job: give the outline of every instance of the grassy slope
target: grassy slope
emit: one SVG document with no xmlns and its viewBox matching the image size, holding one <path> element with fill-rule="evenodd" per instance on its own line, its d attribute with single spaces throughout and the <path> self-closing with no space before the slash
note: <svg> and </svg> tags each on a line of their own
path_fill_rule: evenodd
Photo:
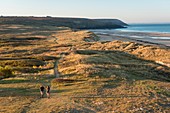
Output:
<svg viewBox="0 0 170 113">
<path fill-rule="evenodd" d="M 56 26 L 60 27 L 65 26 L 74 29 L 96 29 L 115 28 L 121 28 L 128 25 L 117 19 L 111 19 L 107 20 L 107 21 L 102 19 L 98 20 L 96 19 L 78 18 L 68 18 L 46 17 L 0 17 L 0 25 L 5 24 L 13 24 L 17 25 L 18 24 L 23 25 L 27 25 L 44 26 Z"/>
<path fill-rule="evenodd" d="M 39 75 L 26 74 L 28 75 L 23 75 L 23 73 L 18 74 L 17 77 L 0 80 L 0 112 L 40 112 L 44 113 L 51 112 L 166 112 L 170 111 L 169 105 L 170 101 L 170 85 L 169 81 L 170 69 L 166 66 L 155 63 L 154 61 L 169 62 L 170 56 L 170 49 L 137 44 L 138 43 L 117 41 L 111 42 L 95 42 L 98 38 L 92 33 L 85 31 L 74 32 L 69 30 L 63 30 L 60 28 L 49 27 L 41 28 L 37 28 L 29 26 L 4 26 L 1 31 L 1 57 L 15 60 L 19 58 L 23 59 L 34 58 L 47 63 L 48 65 L 41 66 L 41 68 L 48 68 L 53 66 L 54 60 L 41 60 L 42 56 L 49 56 L 58 57 L 59 54 L 64 53 L 68 53 L 65 57 L 59 61 L 59 72 L 61 73 L 61 77 L 77 80 L 77 81 L 69 83 L 62 83 L 55 85 L 55 83 L 51 82 L 55 77 L 51 74 L 50 76 L 50 71 L 45 72 L 40 70 Z M 48 99 L 46 98 L 40 99 L 38 89 L 41 84 L 48 85 L 52 84 L 52 98 Z M 15 46 L 18 41 L 11 41 L 12 36 L 18 39 L 35 37 L 43 39 L 28 40 L 24 39 L 26 44 L 18 43 L 21 45 Z M 19 67 L 23 70 L 27 68 L 33 69 L 32 65 L 24 67 Z M 21 30 L 23 34 L 18 34 Z M 2 62 L 6 61 L 1 58 Z M 23 31 L 20 29 L 26 29 Z M 39 70 L 39 68 L 34 69 Z"/>
</svg>

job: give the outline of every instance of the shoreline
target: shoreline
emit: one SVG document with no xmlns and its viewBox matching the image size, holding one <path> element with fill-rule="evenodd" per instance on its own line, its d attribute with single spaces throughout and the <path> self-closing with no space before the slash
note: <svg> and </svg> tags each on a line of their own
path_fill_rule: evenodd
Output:
<svg viewBox="0 0 170 113">
<path fill-rule="evenodd" d="M 141 32 L 129 32 L 115 31 L 111 32 L 111 31 L 106 32 L 102 32 L 102 30 L 98 30 L 94 31 L 91 32 L 93 32 L 99 37 L 99 41 L 103 42 L 104 41 L 113 41 L 118 40 L 128 42 L 126 41 L 130 41 L 142 44 L 149 45 L 153 45 L 157 46 L 162 47 L 170 48 L 170 32 L 169 34 L 161 33 L 149 33 L 143 32 L 145 33 Z M 151 38 L 154 37 L 156 38 Z M 160 38 L 163 37 L 162 39 Z"/>
</svg>

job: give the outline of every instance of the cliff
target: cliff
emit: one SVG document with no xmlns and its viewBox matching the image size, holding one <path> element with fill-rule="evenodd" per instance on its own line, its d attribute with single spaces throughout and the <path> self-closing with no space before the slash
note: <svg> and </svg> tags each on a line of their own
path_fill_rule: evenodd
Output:
<svg viewBox="0 0 170 113">
<path fill-rule="evenodd" d="M 114 24 L 124 26 L 128 26 L 128 24 L 124 23 L 124 22 L 118 19 L 94 19 L 95 21 L 102 22 L 110 24 Z"/>
<path fill-rule="evenodd" d="M 68 27 L 74 29 L 107 29 L 124 28 L 127 24 L 119 20 L 115 19 L 96 19 L 78 18 L 68 18 L 52 17 L 46 16 L 48 17 L 0 17 L 0 24 L 17 24 L 24 25 L 43 26 L 47 26 Z"/>
</svg>

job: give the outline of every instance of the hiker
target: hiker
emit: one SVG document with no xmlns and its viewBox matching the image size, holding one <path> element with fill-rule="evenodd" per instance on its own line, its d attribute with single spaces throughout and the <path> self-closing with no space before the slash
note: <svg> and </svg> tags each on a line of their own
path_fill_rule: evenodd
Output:
<svg viewBox="0 0 170 113">
<path fill-rule="evenodd" d="M 50 86 L 47 86 L 46 89 L 47 98 L 50 98 Z"/>
<path fill-rule="evenodd" d="M 41 97 L 42 99 L 44 95 L 44 91 L 45 89 L 43 85 L 40 87 L 40 91 Z"/>
</svg>

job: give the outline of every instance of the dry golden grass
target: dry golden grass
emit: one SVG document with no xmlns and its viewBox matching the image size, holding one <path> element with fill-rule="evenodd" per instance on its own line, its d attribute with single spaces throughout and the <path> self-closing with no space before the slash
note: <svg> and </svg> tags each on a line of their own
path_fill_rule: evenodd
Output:
<svg viewBox="0 0 170 113">
<path fill-rule="evenodd" d="M 101 37 L 98 37 L 93 33 L 86 31 L 73 31 L 67 28 L 44 27 L 18 26 L 11 26 L 5 25 L 0 28 L 3 32 L 0 36 L 0 52 L 1 62 L 8 61 L 6 60 L 35 59 L 48 64 L 41 66 L 29 66 L 28 68 L 40 71 L 40 75 L 31 75 L 31 72 L 24 76 L 22 72 L 17 77 L 4 79 L 0 80 L 0 112 L 4 112 L 15 113 L 19 112 L 26 113 L 38 113 L 79 112 L 87 112 L 91 113 L 100 112 L 144 112 L 169 112 L 170 110 L 169 106 L 170 100 L 170 75 L 170 68 L 164 65 L 169 64 L 170 54 L 170 49 L 166 48 L 162 48 L 154 46 L 144 45 L 133 42 L 111 41 L 113 42 L 95 42 Z M 60 73 L 61 78 L 76 80 L 68 83 L 55 84 L 54 81 L 55 76 L 47 74 L 43 76 L 43 72 L 52 69 L 54 61 L 60 59 L 60 54 L 63 54 L 64 52 L 65 56 L 59 60 L 59 65 L 58 69 Z M 48 85 L 52 85 L 51 99 L 44 98 L 40 100 L 39 96 L 39 89 L 40 84 Z M 23 70 L 28 67 L 19 67 Z M 22 43 L 18 43 L 18 40 L 22 40 Z"/>
</svg>

